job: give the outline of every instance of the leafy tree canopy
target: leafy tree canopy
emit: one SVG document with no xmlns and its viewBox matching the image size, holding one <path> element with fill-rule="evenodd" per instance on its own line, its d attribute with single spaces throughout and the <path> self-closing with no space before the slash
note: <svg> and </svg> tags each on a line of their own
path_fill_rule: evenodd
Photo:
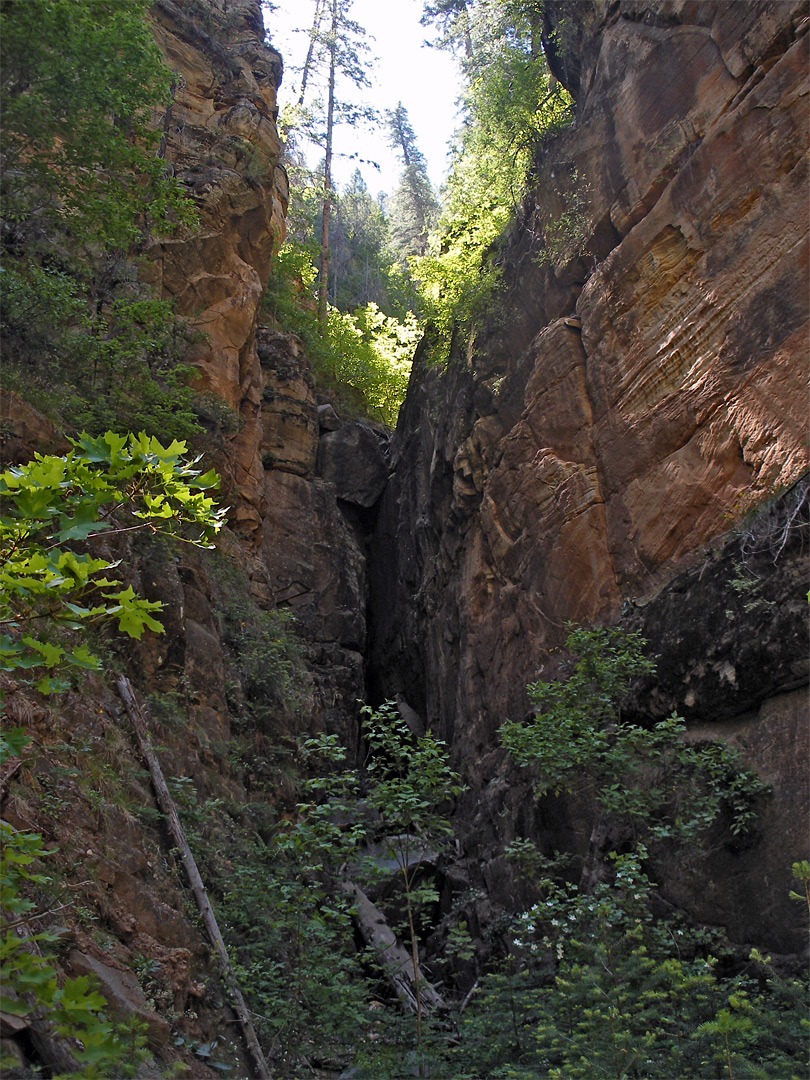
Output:
<svg viewBox="0 0 810 1080">
<path fill-rule="evenodd" d="M 426 6 L 423 21 L 436 25 L 441 33 L 437 45 L 463 53 L 462 66 L 465 82 L 462 98 L 465 120 L 455 144 L 453 166 L 442 198 L 442 212 L 425 256 L 414 261 L 413 272 L 419 284 L 426 314 L 449 342 L 454 324 L 470 328 L 486 311 L 492 317 L 501 272 L 495 257 L 499 239 L 524 197 L 535 153 L 542 140 L 571 121 L 571 98 L 558 86 L 554 86 L 539 46 L 539 5 L 512 0 L 441 0 Z"/>
<path fill-rule="evenodd" d="M 149 213 L 152 223 L 165 230 L 177 216 L 188 219 L 188 211 L 162 161 L 152 153 L 157 136 L 149 126 L 155 112 L 166 108 L 171 79 L 145 19 L 150 0 L 1 0 L 0 7 L 0 116 L 3 133 L 3 217 L 8 221 L 24 221 L 36 217 L 67 222 L 74 237 L 124 248 L 138 238 L 139 224 L 132 214 L 133 202 Z"/>
</svg>

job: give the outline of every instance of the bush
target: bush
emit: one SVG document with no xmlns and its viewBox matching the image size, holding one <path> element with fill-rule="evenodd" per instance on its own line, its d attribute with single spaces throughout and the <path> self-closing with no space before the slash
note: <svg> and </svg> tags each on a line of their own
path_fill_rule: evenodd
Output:
<svg viewBox="0 0 810 1080">
<path fill-rule="evenodd" d="M 532 872 L 542 900 L 513 920 L 505 960 L 483 982 L 464 1025 L 468 1037 L 458 1050 L 459 1076 L 547 1077 L 551 1080 L 634 1077 L 794 1077 L 805 1037 L 808 986 L 799 979 L 781 977 L 756 950 L 743 965 L 721 935 L 660 914 L 648 842 L 670 860 L 674 851 L 704 849 L 708 827 L 723 825 L 736 835 L 751 827 L 757 802 L 768 788 L 723 745 L 685 743 L 679 717 L 641 727 L 622 720 L 621 701 L 634 677 L 654 669 L 639 635 L 608 628 L 572 628 L 567 644 L 573 656 L 560 679 L 528 687 L 536 713 L 525 724 L 507 723 L 501 728 L 504 744 L 519 764 L 536 769 L 538 793 L 576 793 L 581 806 L 592 806 L 591 845 L 578 885 L 573 884 L 562 859 L 548 860 L 523 840 L 510 849 Z"/>
<path fill-rule="evenodd" d="M 72 434 L 84 431 L 97 435 L 109 429 L 143 431 L 159 437 L 192 438 L 202 430 L 194 411 L 195 393 L 187 384 L 192 370 L 181 361 L 193 337 L 185 323 L 175 317 L 170 302 L 152 299 L 147 289 L 122 286 L 111 290 L 106 304 L 95 308 L 89 303 L 90 286 L 80 273 L 42 267 L 29 259 L 7 260 L 0 277 L 3 342 L 3 385 L 15 390 Z"/>
<path fill-rule="evenodd" d="M 349 314 L 330 306 L 326 331 L 321 327 L 310 291 L 316 277 L 314 248 L 288 243 L 280 252 L 265 300 L 268 312 L 283 329 L 297 334 L 301 339 L 319 382 L 330 390 L 350 412 L 368 416 L 391 426 L 395 425 L 399 408 L 406 394 L 413 352 L 421 335 L 421 324 L 411 312 L 402 320 L 384 314 L 376 304 L 370 303 Z"/>
<path fill-rule="evenodd" d="M 189 336 L 168 305 L 137 282 L 137 266 L 124 255 L 154 230 L 165 233 L 194 225 L 195 209 L 155 149 L 160 137 L 154 126 L 155 111 L 167 108 L 171 77 L 149 27 L 148 0 L 27 0 L 0 4 L 0 108 L 3 131 L 2 218 L 3 266 L 1 274 L 3 380 L 72 433 L 139 430 L 155 436 L 188 438 L 201 431 L 193 412 L 187 369 L 181 364 Z"/>
</svg>

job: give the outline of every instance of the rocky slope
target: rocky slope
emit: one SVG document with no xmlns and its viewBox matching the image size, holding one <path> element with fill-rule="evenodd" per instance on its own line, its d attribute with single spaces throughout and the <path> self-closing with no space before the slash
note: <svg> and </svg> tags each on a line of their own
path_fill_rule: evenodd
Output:
<svg viewBox="0 0 810 1080">
<path fill-rule="evenodd" d="M 808 236 L 807 175 L 808 17 L 804 3 L 628 3 L 546 3 L 545 32 L 555 72 L 576 98 L 576 122 L 537 154 L 535 186 L 503 255 L 506 293 L 502 326 L 485 331 L 442 372 L 430 368 L 426 346 L 396 433 L 394 474 L 383 498 L 374 561 L 372 669 L 380 695 L 402 695 L 451 742 L 476 796 L 502 786 L 496 732 L 503 719 L 524 714 L 526 682 L 536 677 L 565 636 L 566 623 L 610 620 L 641 604 L 640 624 L 678 674 L 660 694 L 662 710 L 677 706 L 693 723 L 736 734 L 760 769 L 778 780 L 784 810 L 756 857 L 770 845 L 782 868 L 769 867 L 769 880 L 786 896 L 789 864 L 805 846 L 806 759 L 793 759 L 797 687 L 807 685 L 806 609 L 794 549 L 758 566 L 753 580 L 780 593 L 771 606 L 739 613 L 740 633 L 727 634 L 741 556 L 728 550 L 719 576 L 711 550 L 747 510 L 806 471 L 806 384 Z M 477 837 L 513 829 L 523 792 L 515 789 L 475 815 Z M 761 933 L 764 922 L 752 904 L 732 921 L 737 935 Z M 670 603 L 673 588 L 692 601 Z M 742 896 L 756 874 L 737 885 Z M 773 933 L 784 947 L 793 936 Z M 784 903 L 777 920 L 791 920 Z"/>
</svg>

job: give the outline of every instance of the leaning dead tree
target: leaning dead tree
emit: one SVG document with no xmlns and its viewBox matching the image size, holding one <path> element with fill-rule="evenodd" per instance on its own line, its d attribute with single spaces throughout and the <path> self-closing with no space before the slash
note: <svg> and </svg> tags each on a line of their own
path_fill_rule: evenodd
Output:
<svg viewBox="0 0 810 1080">
<path fill-rule="evenodd" d="M 136 735 L 141 752 L 149 770 L 157 802 L 167 821 L 174 841 L 180 852 L 184 868 L 206 930 L 213 946 L 243 1032 L 246 1044 L 260 1080 L 273 1080 L 272 1073 L 261 1048 L 245 1001 L 228 957 L 227 949 L 218 925 L 212 906 L 189 845 L 173 799 L 168 788 L 143 715 L 129 680 L 123 674 L 117 678 L 117 686 Z"/>
<path fill-rule="evenodd" d="M 403 1008 L 407 1011 L 416 1014 L 421 1010 L 429 1014 L 446 1007 L 444 1000 L 435 988 L 425 978 L 416 975 L 412 956 L 408 950 L 398 942 L 383 913 L 356 884 L 344 881 L 342 888 L 352 899 L 353 917 L 363 939 L 382 967 Z"/>
</svg>

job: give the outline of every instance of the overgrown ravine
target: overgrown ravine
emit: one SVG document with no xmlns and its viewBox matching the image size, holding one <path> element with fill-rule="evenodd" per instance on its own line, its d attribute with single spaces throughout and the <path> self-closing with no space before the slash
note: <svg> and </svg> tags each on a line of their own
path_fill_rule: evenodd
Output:
<svg viewBox="0 0 810 1080">
<path fill-rule="evenodd" d="M 121 673 L 132 681 L 273 1075 L 330 1077 L 637 1076 L 800 1075 L 806 890 L 807 484 L 802 382 L 807 290 L 800 279 L 806 235 L 806 14 L 802 4 L 544 4 L 542 35 L 555 75 L 576 98 L 576 123 L 543 142 L 534 165 L 535 180 L 498 255 L 504 277 L 502 307 L 448 352 L 429 334 L 419 348 L 397 431 L 339 415 L 315 381 L 303 346 L 283 325 L 256 326 L 289 195 L 274 120 L 281 59 L 265 41 L 258 3 L 218 4 L 157 0 L 154 33 L 177 78 L 164 151 L 204 217 L 200 232 L 151 244 L 145 277 L 207 333 L 189 345 L 207 400 L 208 451 L 221 473 L 230 522 L 213 554 L 143 534 L 110 536 L 102 549 L 139 596 L 162 602 L 165 631 L 131 642 L 100 628 L 89 639 L 107 674 L 81 671 L 59 697 L 43 696 L 3 674 L 7 717 L 32 739 L 1 771 L 4 822 L 44 837 L 43 878 L 26 885 L 59 980 L 94 978 L 116 1023 L 119 1075 L 256 1076 L 115 683 Z M 46 1020 L 3 1011 L 2 1046 L 11 1078 L 68 1072 Z M 18 393 L 4 401 L 3 444 L 21 462 L 38 449 L 65 450 L 58 431 Z M 575 180 L 585 203 L 571 236 L 554 234 L 566 186 Z M 584 670 L 564 648 L 569 622 L 597 629 L 576 640 Z M 522 737 L 504 723 L 549 717 Z M 108 1060 L 85 1074 L 113 1078 Z"/>
</svg>

